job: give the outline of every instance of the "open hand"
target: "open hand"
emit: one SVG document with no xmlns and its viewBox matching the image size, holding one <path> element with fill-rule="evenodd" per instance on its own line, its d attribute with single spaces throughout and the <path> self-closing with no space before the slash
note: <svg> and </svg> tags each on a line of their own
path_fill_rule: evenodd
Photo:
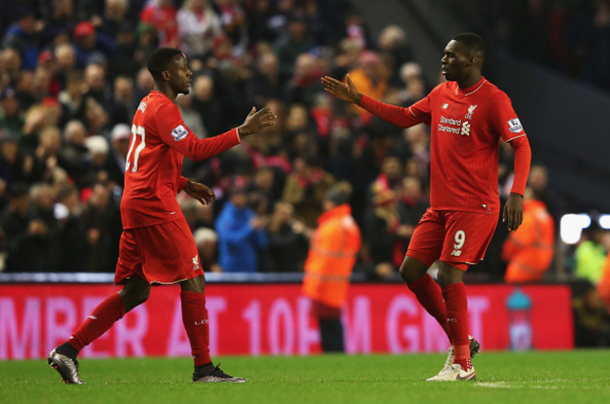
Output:
<svg viewBox="0 0 610 404">
<path fill-rule="evenodd" d="M 331 77 L 326 76 L 321 79 L 322 84 L 324 87 L 325 91 L 333 95 L 339 99 L 350 103 L 359 104 L 362 98 L 362 94 L 358 92 L 349 75 L 349 73 L 346 77 L 347 83 L 343 83 Z"/>
<path fill-rule="evenodd" d="M 516 193 L 511 193 L 507 201 L 503 211 L 503 217 L 502 221 L 507 223 L 507 227 L 509 232 L 516 231 L 521 224 L 523 219 L 523 207 L 522 196 Z"/>
<path fill-rule="evenodd" d="M 189 195 L 193 198 L 199 201 L 202 205 L 206 205 L 211 203 L 216 200 L 216 196 L 214 192 L 210 188 L 203 184 L 190 181 L 188 181 L 183 190 Z"/>
<path fill-rule="evenodd" d="M 251 111 L 248 115 L 245 121 L 242 125 L 238 127 L 239 135 L 242 137 L 254 134 L 268 127 L 275 125 L 275 119 L 278 117 L 268 108 L 264 108 L 257 112 L 256 111 L 256 107 L 253 107 Z"/>
</svg>

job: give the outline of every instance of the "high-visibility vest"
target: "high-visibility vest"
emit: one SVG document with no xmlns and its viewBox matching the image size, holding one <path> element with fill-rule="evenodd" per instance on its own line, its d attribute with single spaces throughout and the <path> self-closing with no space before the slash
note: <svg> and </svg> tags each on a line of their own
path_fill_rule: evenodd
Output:
<svg viewBox="0 0 610 404">
<path fill-rule="evenodd" d="M 343 204 L 324 213 L 318 219 L 319 226 L 312 236 L 309 252 L 305 265 L 305 272 L 302 291 L 305 296 L 330 306 L 339 308 L 344 304 L 349 286 L 349 281 L 361 243 L 361 237 L 359 229 L 351 215 L 351 209 L 349 205 Z"/>
<path fill-rule="evenodd" d="M 529 200 L 523 202 L 523 221 L 520 227 L 514 232 L 510 233 L 503 246 L 502 257 L 508 264 L 504 280 L 508 283 L 523 283 L 540 281 L 550 265 L 554 256 L 555 228 L 553 220 L 543 203 L 539 201 Z"/>
</svg>

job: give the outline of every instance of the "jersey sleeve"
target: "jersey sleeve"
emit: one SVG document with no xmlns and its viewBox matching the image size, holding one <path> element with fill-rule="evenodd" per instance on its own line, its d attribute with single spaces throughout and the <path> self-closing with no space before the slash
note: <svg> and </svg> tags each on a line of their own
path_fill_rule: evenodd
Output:
<svg viewBox="0 0 610 404">
<path fill-rule="evenodd" d="M 526 135 L 521 123 L 514 110 L 511 102 L 508 96 L 503 93 L 499 93 L 492 103 L 490 118 L 490 124 L 506 143 L 512 140 Z"/>
<path fill-rule="evenodd" d="M 193 161 L 200 161 L 212 157 L 241 143 L 240 137 L 236 128 L 215 137 L 203 139 L 199 139 L 184 123 L 177 107 L 173 104 L 168 103 L 160 106 L 156 112 L 155 117 L 158 133 L 162 141 Z"/>
<path fill-rule="evenodd" d="M 359 106 L 373 114 L 401 128 L 407 128 L 422 123 L 430 124 L 431 118 L 430 95 L 407 108 L 399 107 L 383 103 L 375 100 L 363 94 L 363 96 Z"/>
<path fill-rule="evenodd" d="M 178 193 L 182 191 L 189 180 L 185 177 L 181 176 L 179 177 L 178 186 Z"/>
</svg>

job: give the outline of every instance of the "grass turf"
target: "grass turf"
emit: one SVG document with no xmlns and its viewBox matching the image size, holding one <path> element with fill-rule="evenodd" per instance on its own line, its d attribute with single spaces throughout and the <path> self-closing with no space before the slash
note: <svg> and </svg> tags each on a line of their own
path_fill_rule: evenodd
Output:
<svg viewBox="0 0 610 404">
<path fill-rule="evenodd" d="M 42 361 L 0 362 L 0 403 L 7 403 L 191 403 L 341 403 L 422 403 L 433 404 L 442 402 L 489 403 L 571 403 L 610 403 L 610 350 L 539 353 L 485 353 L 474 360 L 479 382 L 430 383 L 422 380 L 438 372 L 444 361 L 444 355 L 395 355 L 348 356 L 338 355 L 303 357 L 226 357 L 219 360 L 227 373 L 248 378 L 247 384 L 194 384 L 190 382 L 191 361 L 187 359 L 117 359 L 105 360 L 83 359 L 81 363 L 81 376 L 88 384 L 84 386 L 71 386 L 60 383 L 58 374 Z"/>
</svg>

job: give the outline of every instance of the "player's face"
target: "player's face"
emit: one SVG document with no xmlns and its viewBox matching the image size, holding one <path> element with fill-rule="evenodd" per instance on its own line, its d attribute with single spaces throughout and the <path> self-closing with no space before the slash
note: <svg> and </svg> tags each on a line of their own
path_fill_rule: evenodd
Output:
<svg viewBox="0 0 610 404">
<path fill-rule="evenodd" d="M 171 67 L 170 84 L 177 94 L 188 94 L 190 90 L 191 78 L 193 73 L 190 71 L 186 57 L 183 55 L 179 55 L 174 58 L 174 61 Z"/>
<path fill-rule="evenodd" d="M 464 70 L 467 66 L 469 56 L 464 45 L 460 42 L 453 40 L 447 44 L 444 51 L 444 55 L 441 61 L 441 74 L 444 75 L 447 80 L 452 81 L 459 80 L 464 74 Z"/>
</svg>

